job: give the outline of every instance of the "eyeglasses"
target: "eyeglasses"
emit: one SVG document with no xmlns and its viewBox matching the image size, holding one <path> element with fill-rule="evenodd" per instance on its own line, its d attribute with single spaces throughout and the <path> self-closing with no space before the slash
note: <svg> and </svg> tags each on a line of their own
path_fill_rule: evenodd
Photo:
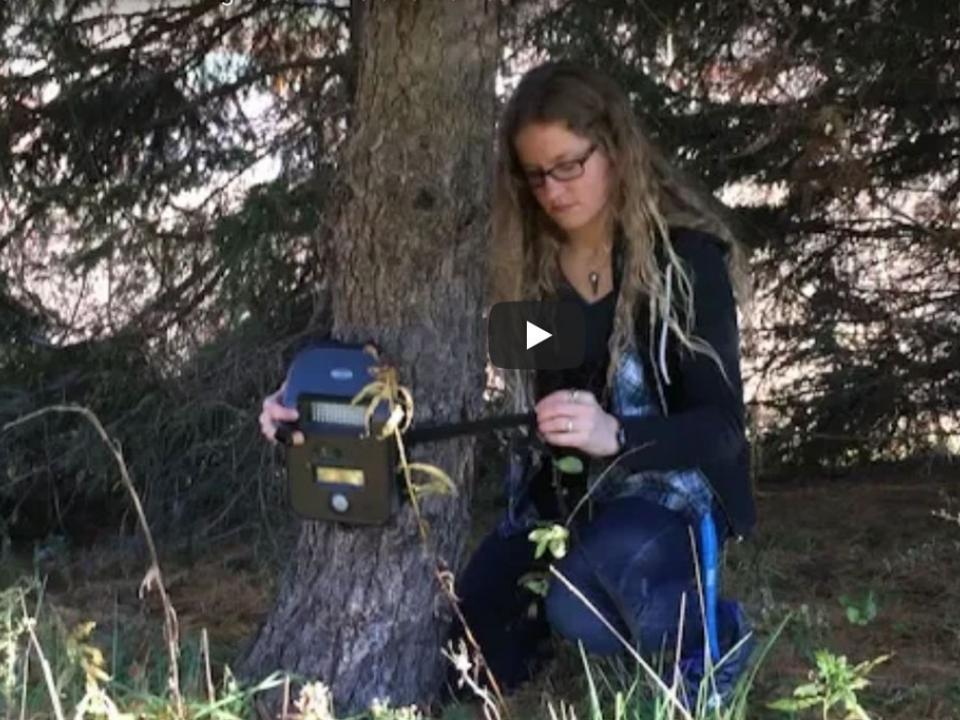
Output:
<svg viewBox="0 0 960 720">
<path fill-rule="evenodd" d="M 581 157 L 562 161 L 545 170 L 524 171 L 523 175 L 530 187 L 538 189 L 544 186 L 548 175 L 558 181 L 563 182 L 571 181 L 580 177 L 584 174 L 586 163 L 597 148 L 597 144 L 593 144 Z"/>
</svg>

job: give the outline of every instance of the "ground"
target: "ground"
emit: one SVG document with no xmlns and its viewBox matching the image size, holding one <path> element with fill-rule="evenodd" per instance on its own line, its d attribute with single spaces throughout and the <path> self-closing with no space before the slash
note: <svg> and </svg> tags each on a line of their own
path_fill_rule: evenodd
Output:
<svg viewBox="0 0 960 720">
<path fill-rule="evenodd" d="M 759 492 L 761 526 L 756 539 L 731 551 L 730 585 L 745 600 L 762 634 L 788 609 L 800 612 L 783 642 L 777 644 L 762 676 L 764 687 L 789 686 L 802 676 L 810 651 L 824 646 L 857 662 L 892 652 L 895 656 L 872 672 L 872 690 L 866 694 L 879 715 L 886 718 L 960 718 L 960 527 L 932 515 L 935 509 L 960 507 L 960 485 L 954 472 L 934 478 L 874 469 L 845 479 L 782 486 Z M 872 590 L 877 601 L 876 617 L 862 626 L 847 619 L 845 604 L 864 605 L 862 599 Z"/>
<path fill-rule="evenodd" d="M 754 688 L 751 717 L 787 717 L 764 708 L 767 702 L 785 696 L 806 678 L 814 651 L 823 647 L 857 662 L 892 652 L 892 658 L 872 671 L 872 685 L 860 695 L 872 718 L 912 720 L 960 719 L 960 525 L 932 515 L 936 509 L 960 510 L 960 481 L 955 470 L 902 470 L 869 468 L 831 479 L 791 478 L 790 482 L 763 483 L 757 488 L 760 524 L 754 537 L 729 549 L 726 559 L 725 594 L 742 598 L 762 643 L 788 613 L 794 616 L 762 665 Z M 164 564 L 170 595 L 179 616 L 185 645 L 184 668 L 199 675 L 199 636 L 204 627 L 209 635 L 215 667 L 233 659 L 271 604 L 277 572 L 263 561 L 269 543 L 240 536 L 196 551 L 194 558 L 170 558 Z M 37 560 L 49 575 L 45 607 L 57 610 L 67 625 L 82 619 L 96 619 L 107 659 L 131 683 L 163 654 L 158 635 L 162 618 L 155 600 L 141 605 L 136 592 L 144 567 L 132 562 L 132 554 L 114 546 L 62 551 L 54 560 Z M 580 701 L 586 696 L 580 660 L 564 648 L 539 677 L 510 700 L 519 717 L 549 717 L 538 709 L 546 698 Z M 496 514 L 487 503 L 477 515 L 474 539 Z M 866 624 L 853 623 L 847 616 L 847 605 L 861 610 Z M 865 598 L 872 592 L 877 609 L 873 618 Z M 490 500 L 480 493 L 478 503 Z"/>
</svg>

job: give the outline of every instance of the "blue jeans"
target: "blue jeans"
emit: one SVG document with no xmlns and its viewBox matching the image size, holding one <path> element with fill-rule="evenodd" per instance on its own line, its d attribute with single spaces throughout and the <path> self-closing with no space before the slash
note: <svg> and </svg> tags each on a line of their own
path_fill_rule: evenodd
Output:
<svg viewBox="0 0 960 720">
<path fill-rule="evenodd" d="M 593 517 L 573 526 L 567 555 L 553 565 L 630 644 L 646 655 L 676 646 L 681 598 L 686 593 L 682 654 L 695 653 L 703 647 L 703 633 L 690 526 L 680 514 L 643 498 L 626 497 L 595 505 Z M 572 641 L 581 641 L 589 652 L 606 655 L 623 650 L 623 645 L 602 621 L 556 577 L 551 577 L 549 591 L 535 618 L 527 613 L 536 596 L 517 584 L 522 575 L 535 569 L 534 546 L 525 533 L 506 537 L 494 531 L 483 540 L 457 581 L 457 593 L 461 600 L 461 610 L 498 682 L 508 690 L 529 679 L 542 656 L 539 646 L 549 637 L 551 629 Z M 454 628 L 455 638 L 462 629 Z"/>
</svg>

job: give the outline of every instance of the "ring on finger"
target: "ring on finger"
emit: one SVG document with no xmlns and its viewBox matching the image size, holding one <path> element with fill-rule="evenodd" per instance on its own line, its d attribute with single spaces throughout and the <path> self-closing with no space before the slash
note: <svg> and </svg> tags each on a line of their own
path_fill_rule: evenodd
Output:
<svg viewBox="0 0 960 720">
<path fill-rule="evenodd" d="M 566 432 L 570 434 L 573 430 L 573 423 L 572 419 L 568 419 L 566 427 Z"/>
</svg>

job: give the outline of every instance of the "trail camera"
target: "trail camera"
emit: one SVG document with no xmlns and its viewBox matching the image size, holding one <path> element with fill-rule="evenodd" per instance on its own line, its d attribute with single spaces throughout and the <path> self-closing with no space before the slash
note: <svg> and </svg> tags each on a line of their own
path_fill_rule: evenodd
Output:
<svg viewBox="0 0 960 720">
<path fill-rule="evenodd" d="M 395 477 L 396 445 L 392 438 L 383 441 L 376 439 L 388 416 L 387 404 L 380 404 L 370 423 L 370 436 L 366 435 L 364 420 L 366 404 L 350 405 L 351 399 L 374 378 L 370 372 L 377 360 L 361 346 L 333 344 L 311 348 L 298 354 L 289 368 L 282 404 L 299 410 L 299 420 L 294 427 L 303 433 L 305 441 L 301 446 L 287 445 L 287 466 L 291 504 L 295 512 L 307 519 L 337 521 L 355 524 L 378 524 L 386 522 L 398 505 L 400 489 Z"/>
</svg>

